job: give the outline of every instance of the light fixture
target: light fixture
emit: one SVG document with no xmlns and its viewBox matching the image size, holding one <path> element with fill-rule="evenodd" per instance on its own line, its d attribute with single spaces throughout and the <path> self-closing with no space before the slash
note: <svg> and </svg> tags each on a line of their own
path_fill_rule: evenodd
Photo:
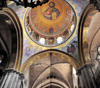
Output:
<svg viewBox="0 0 100 88">
<path fill-rule="evenodd" d="M 41 5 L 46 3 L 50 0 L 41 0 L 43 1 L 39 0 L 11 0 L 14 1 L 18 4 L 16 5 L 21 5 L 27 7 L 32 7 L 33 8 L 38 6 L 38 5 L 42 6 Z"/>
<path fill-rule="evenodd" d="M 50 0 L 42 0 L 44 1 L 38 0 L 11 0 L 9 1 L 14 1 L 17 5 L 21 5 L 27 7 L 32 7 L 32 8 L 36 7 L 40 5 L 40 6 L 48 2 Z M 2 7 L 7 7 L 7 0 L 0 0 L 0 10 L 2 10 Z"/>
</svg>

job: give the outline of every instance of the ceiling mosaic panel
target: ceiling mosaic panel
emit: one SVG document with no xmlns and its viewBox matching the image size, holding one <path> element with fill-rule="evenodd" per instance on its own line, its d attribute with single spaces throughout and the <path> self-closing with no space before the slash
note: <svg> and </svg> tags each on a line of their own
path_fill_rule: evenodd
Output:
<svg viewBox="0 0 100 88">
<path fill-rule="evenodd" d="M 68 2 L 61 0 L 49 0 L 49 2 L 41 6 L 36 7 L 38 8 L 28 9 L 28 10 L 25 17 L 25 28 L 28 35 L 33 41 L 40 45 L 47 46 L 55 46 L 60 44 L 66 41 L 67 41 L 68 37 L 69 39 L 70 37 L 73 33 L 76 26 L 76 15 L 73 8 L 68 3 Z"/>
<path fill-rule="evenodd" d="M 59 35 L 60 31 L 58 30 L 64 31 L 64 30 L 65 26 L 67 27 L 65 23 L 64 25 L 63 24 L 66 21 L 67 23 L 68 19 L 69 19 L 69 20 L 73 20 L 72 19 L 70 15 L 70 14 L 72 11 L 69 6 L 69 9 L 68 14 L 66 10 L 65 11 L 64 13 L 63 13 L 63 7 L 65 8 L 63 5 L 62 7 L 62 3 L 59 2 L 62 1 L 64 3 L 66 4 L 64 5 L 69 5 L 66 2 L 68 2 L 74 9 L 76 13 L 77 20 L 77 24 L 78 24 L 80 16 L 81 16 L 82 12 L 87 5 L 88 3 L 89 5 L 89 0 L 54 0 L 50 0 L 51 2 L 53 1 L 55 4 L 53 8 L 55 8 L 55 9 L 53 13 L 52 12 L 51 10 L 47 11 L 46 10 L 50 8 L 49 4 L 48 3 L 46 9 L 43 5 L 41 9 L 39 6 L 40 10 L 36 11 L 40 14 L 37 15 L 39 15 L 37 19 L 38 20 L 37 23 L 39 20 L 41 16 L 43 20 L 50 22 L 56 22 L 58 24 L 57 22 L 63 17 L 62 15 L 63 15 L 65 16 L 66 15 L 66 17 L 68 16 L 68 18 L 67 20 L 66 18 L 62 18 L 64 19 L 64 22 L 62 22 L 62 24 L 61 24 L 60 20 L 59 23 L 60 21 L 60 25 L 56 26 L 58 27 L 49 26 L 48 30 L 47 32 L 46 28 L 47 29 L 44 25 L 44 32 L 45 30 L 44 34 L 47 33 L 49 33 L 49 35 L 53 35 L 52 33 L 52 29 L 54 34 L 55 32 L 55 34 L 58 33 Z M 36 53 L 50 48 L 52 47 L 49 47 L 40 46 L 32 41 L 28 36 L 25 30 L 23 30 L 23 38 L 24 36 L 23 43 L 24 41 L 23 47 L 24 45 L 23 52 L 23 63 L 30 57 Z M 74 40 L 77 45 L 77 41 L 78 42 L 76 38 L 77 36 L 77 31 L 78 27 L 76 26 L 75 32 L 73 34 L 70 39 L 69 39 L 65 42 L 64 43 L 64 44 L 54 47 L 53 46 L 52 49 L 56 49 L 61 50 L 68 53 L 72 55 L 78 60 L 79 59 L 75 56 L 78 56 L 77 48 L 78 47 L 74 46 L 75 48 L 73 52 L 71 52 L 73 48 L 72 44 L 71 47 L 70 46 L 71 43 L 73 43 L 73 42 Z M 27 11 L 30 9 L 28 8 L 20 7 L 19 5 L 17 8 L 16 4 L 12 4 L 8 6 L 12 8 L 16 11 L 16 12 L 20 19 L 23 29 L 25 29 L 25 25 L 26 13 L 28 16 Z M 44 15 L 49 15 L 50 17 L 50 13 L 51 14 L 56 16 L 52 18 L 49 17 L 49 18 Z M 42 23 L 40 21 L 40 25 L 39 22 L 36 26 L 37 28 L 41 27 Z M 69 32 L 66 36 L 66 38 L 68 38 L 67 36 L 69 36 L 70 32 L 69 30 Z M 41 30 L 38 31 L 41 31 L 43 32 L 43 27 Z M 64 27 L 64 28 L 61 29 L 61 28 L 63 25 Z M 57 13 L 59 15 L 54 15 Z M 31 14 L 34 15 L 34 14 L 35 13 Z M 51 29 L 49 30 L 50 27 Z M 51 30 L 51 34 L 50 31 L 50 30 Z M 55 28 L 57 29 L 53 29 Z M 41 34 L 43 34 L 42 32 Z M 57 7 L 58 6 L 60 7 Z M 64 14 L 65 13 L 65 15 L 64 15 Z"/>
<path fill-rule="evenodd" d="M 49 3 L 45 4 L 41 7 L 39 7 L 32 9 L 29 13 L 29 22 L 31 23 L 28 23 L 32 26 L 30 27 L 37 32 L 42 35 L 51 37 L 55 35 L 57 35 L 66 30 L 71 22 L 72 20 L 73 14 L 74 14 L 70 6 L 65 2 L 61 0 L 57 1 L 59 0 L 50 0 Z"/>
</svg>

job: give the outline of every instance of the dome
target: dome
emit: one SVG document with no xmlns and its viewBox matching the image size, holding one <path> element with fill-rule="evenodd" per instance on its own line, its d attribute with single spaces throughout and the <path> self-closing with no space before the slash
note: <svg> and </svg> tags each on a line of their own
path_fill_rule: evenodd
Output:
<svg viewBox="0 0 100 88">
<path fill-rule="evenodd" d="M 75 13 L 73 9 L 66 1 L 60 0 L 49 0 L 49 2 L 41 6 L 39 6 L 36 8 L 30 9 L 29 7 L 29 10 L 27 12 L 25 21 L 25 25 L 26 31 L 30 38 L 35 42 L 41 45 L 54 46 L 62 43 L 68 39 L 71 35 L 73 32 L 75 28 L 76 20 L 75 22 L 76 18 Z M 63 41 L 59 43 L 57 40 L 59 37 L 63 37 L 61 38 Z M 43 43 L 39 42 L 41 38 L 44 38 L 45 43 Z"/>
</svg>

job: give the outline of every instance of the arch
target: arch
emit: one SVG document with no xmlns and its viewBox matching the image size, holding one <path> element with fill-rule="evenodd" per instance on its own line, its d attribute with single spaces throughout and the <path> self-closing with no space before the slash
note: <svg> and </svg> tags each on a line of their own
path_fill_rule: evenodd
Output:
<svg viewBox="0 0 100 88">
<path fill-rule="evenodd" d="M 9 38 L 6 42 L 6 44 L 9 43 L 7 47 L 9 48 L 9 53 L 10 51 L 9 56 L 10 54 L 10 60 L 9 60 L 7 68 L 13 68 L 19 71 L 21 65 L 22 57 L 22 53 L 23 47 L 22 49 L 23 45 L 23 37 L 21 24 L 18 17 L 14 11 L 10 8 L 7 7 L 6 9 L 6 7 L 4 8 L 1 10 L 0 9 L 0 14 L 2 21 L 3 19 L 2 23 L 4 21 L 9 29 L 8 31 L 7 29 L 6 27 L 5 30 L 2 31 L 5 31 L 12 33 L 9 35 L 11 36 L 7 35 L 5 36 L 11 37 L 11 42 Z M 2 33 L 2 35 L 4 35 L 5 32 L 4 33 L 2 32 L 1 32 L 2 30 L 0 32 Z"/>
<path fill-rule="evenodd" d="M 50 50 L 46 50 L 38 53 L 29 58 L 22 66 L 20 70 L 21 72 L 25 73 L 30 66 L 35 62 L 44 57 L 47 57 L 52 54 L 54 57 L 59 57 L 65 60 L 70 64 L 76 69 L 80 68 L 80 64 L 74 57 L 69 54 L 62 51 L 53 49 L 48 49 Z"/>
<path fill-rule="evenodd" d="M 89 13 L 90 15 L 90 12 L 94 11 L 92 10 L 97 11 L 95 7 L 94 8 L 94 4 L 89 4 L 84 10 L 80 20 L 78 32 L 78 46 L 79 44 L 78 48 L 80 61 L 81 65 L 84 65 L 86 63 L 90 63 L 91 64 L 92 63 L 89 52 L 88 43 L 88 31 L 89 25 L 91 21 L 89 22 L 88 23 L 86 27 L 85 22 L 88 16 Z M 92 15 L 91 19 L 93 17 Z"/>
</svg>

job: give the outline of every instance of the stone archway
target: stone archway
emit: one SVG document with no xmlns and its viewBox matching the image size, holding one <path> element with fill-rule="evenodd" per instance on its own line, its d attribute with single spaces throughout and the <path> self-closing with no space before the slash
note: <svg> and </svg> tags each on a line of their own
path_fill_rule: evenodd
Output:
<svg viewBox="0 0 100 88">
<path fill-rule="evenodd" d="M 58 50 L 50 49 L 51 50 L 46 50 L 37 54 L 34 55 L 30 58 L 23 64 L 21 69 L 20 71 L 24 73 L 26 78 L 28 81 L 29 82 L 28 85 L 30 88 L 38 88 L 38 86 L 43 86 L 45 85 L 46 87 L 49 82 L 52 83 L 54 82 L 55 84 L 55 82 L 59 84 L 60 82 L 60 85 L 67 86 L 64 88 L 72 88 L 73 86 L 73 66 L 76 70 L 81 67 L 80 66 L 80 65 L 78 61 L 70 55 L 64 52 Z M 51 84 L 47 86 L 51 86 L 54 84 Z M 48 83 L 45 81 L 48 80 Z"/>
<path fill-rule="evenodd" d="M 48 49 L 50 50 L 46 50 L 38 53 L 29 58 L 22 66 L 20 71 L 23 72 L 24 72 L 34 63 L 38 60 L 42 59 L 41 58 L 50 56 L 51 52 L 54 57 L 59 57 L 65 60 L 70 64 L 76 69 L 80 68 L 80 64 L 74 57 L 69 54 L 62 51 L 53 49 Z"/>
<path fill-rule="evenodd" d="M 90 33 L 89 34 L 90 30 L 89 27 L 91 23 L 93 16 L 99 11 L 95 9 L 97 8 L 94 7 L 94 4 L 89 4 L 85 9 L 83 12 L 83 14 L 81 18 L 80 25 L 79 23 L 78 37 L 79 51 L 80 59 L 81 57 L 80 61 L 82 65 L 82 66 L 87 63 L 87 64 L 91 64 L 92 62 L 90 55 L 89 47 L 90 47 L 89 41 L 89 37 Z"/>
</svg>

